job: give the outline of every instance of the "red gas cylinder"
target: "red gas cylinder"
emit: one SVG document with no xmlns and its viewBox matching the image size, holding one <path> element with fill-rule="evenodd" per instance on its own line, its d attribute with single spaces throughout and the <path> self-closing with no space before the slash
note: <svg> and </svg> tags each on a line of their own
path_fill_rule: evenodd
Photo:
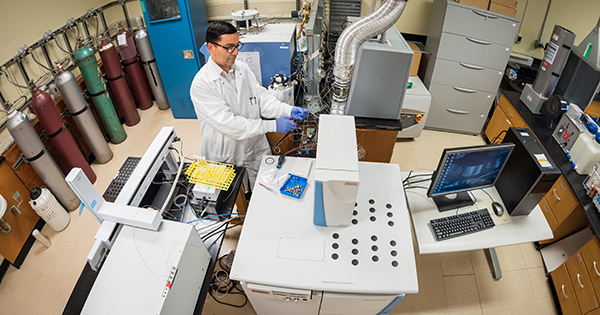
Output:
<svg viewBox="0 0 600 315">
<path fill-rule="evenodd" d="M 120 62 L 120 58 L 115 47 L 112 42 L 105 38 L 103 38 L 100 45 L 99 52 L 108 81 L 112 91 L 117 101 L 117 104 L 125 120 L 125 124 L 128 126 L 133 126 L 140 122 L 140 117 L 138 112 L 132 95 L 124 75 L 123 69 Z"/>
<path fill-rule="evenodd" d="M 134 92 L 134 95 L 140 109 L 144 110 L 148 109 L 153 105 L 152 100 L 146 80 L 145 74 L 141 63 L 139 60 L 134 38 L 131 33 L 120 27 L 117 37 L 117 41 L 124 69 Z"/>
<path fill-rule="evenodd" d="M 92 183 L 96 182 L 96 175 L 84 157 L 69 129 L 67 129 L 54 102 L 49 94 L 34 87 L 32 93 L 32 100 L 29 106 L 30 110 L 36 114 L 42 126 L 57 150 L 57 154 L 65 160 L 69 167 L 68 172 L 75 167 L 81 168 Z"/>
</svg>

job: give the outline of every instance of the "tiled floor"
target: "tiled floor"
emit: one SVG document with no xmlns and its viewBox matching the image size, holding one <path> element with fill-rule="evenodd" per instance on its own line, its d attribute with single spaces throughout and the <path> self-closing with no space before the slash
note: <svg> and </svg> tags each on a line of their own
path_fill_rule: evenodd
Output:
<svg viewBox="0 0 600 315">
<path fill-rule="evenodd" d="M 500 281 L 493 280 L 485 251 L 476 251 L 442 254 L 416 255 L 420 293 L 409 295 L 394 309 L 393 314 L 557 314 L 556 309 L 545 274 L 542 259 L 532 243 L 496 248 L 503 274 Z M 41 244 L 35 243 L 20 271 L 11 267 L 0 285 L 0 314 L 61 314 L 82 269 L 99 223 L 85 210 L 80 216 L 76 210 L 71 215 L 71 223 L 65 231 L 56 233 L 47 226 L 41 231 L 53 241 L 51 249 L 45 249 Z M 103 192 L 127 156 L 141 156 L 162 126 L 174 126 L 177 134 L 183 140 L 185 156 L 191 156 L 199 153 L 200 135 L 197 121 L 190 119 L 173 119 L 170 111 L 161 111 L 154 108 L 141 112 L 142 122 L 132 128 L 126 127 L 129 139 L 118 145 L 110 145 L 115 155 L 109 163 L 102 165 L 93 164 L 93 168 L 99 177 L 95 186 L 98 191 Z M 433 171 L 444 147 L 484 144 L 481 137 L 424 130 L 422 136 L 414 140 L 400 140 L 395 146 L 392 162 L 398 163 L 402 171 Z M 244 308 L 236 308 L 219 304 L 209 297 L 206 302 L 203 315 L 255 314 L 249 302 Z M 223 254 L 236 246 L 239 231 L 229 231 L 223 243 Z M 230 303 L 243 303 L 243 298 L 237 294 L 217 298 Z"/>
</svg>

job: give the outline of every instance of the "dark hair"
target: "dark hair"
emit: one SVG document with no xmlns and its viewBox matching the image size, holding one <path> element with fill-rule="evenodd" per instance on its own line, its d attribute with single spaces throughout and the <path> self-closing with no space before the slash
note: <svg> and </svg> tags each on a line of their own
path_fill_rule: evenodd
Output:
<svg viewBox="0 0 600 315">
<path fill-rule="evenodd" d="M 213 23 L 209 26 L 207 30 L 205 39 L 207 43 L 213 43 L 218 42 L 222 34 L 233 34 L 237 33 L 237 29 L 230 23 L 222 21 L 218 21 Z"/>
</svg>

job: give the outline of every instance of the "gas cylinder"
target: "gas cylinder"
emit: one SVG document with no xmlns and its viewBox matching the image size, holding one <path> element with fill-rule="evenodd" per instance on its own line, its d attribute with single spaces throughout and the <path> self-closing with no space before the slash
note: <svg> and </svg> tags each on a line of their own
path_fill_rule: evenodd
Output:
<svg viewBox="0 0 600 315">
<path fill-rule="evenodd" d="M 92 49 L 86 46 L 81 46 L 76 53 L 76 60 L 87 87 L 89 93 L 104 125 L 112 142 L 116 144 L 123 142 L 126 139 L 127 135 L 121 123 L 106 89 L 106 87 L 99 70 L 97 60 Z"/>
<path fill-rule="evenodd" d="M 125 124 L 128 126 L 133 126 L 140 122 L 140 117 L 138 112 L 132 95 L 124 75 L 123 69 L 120 62 L 120 58 L 115 47 L 112 42 L 102 35 L 99 52 L 108 81 L 116 99 L 119 108 L 125 120 Z"/>
<path fill-rule="evenodd" d="M 42 142 L 25 114 L 10 108 L 8 115 L 7 126 L 8 131 L 14 139 L 24 156 L 31 165 L 42 180 L 59 200 L 65 209 L 71 211 L 78 208 L 80 201 L 75 194 L 70 188 L 64 179 L 65 176 L 58 165 L 46 150 Z"/>
<path fill-rule="evenodd" d="M 70 114 L 79 128 L 82 134 L 93 153 L 95 158 L 98 163 L 103 164 L 111 160 L 113 156 L 113 153 L 105 140 L 103 135 L 94 117 L 85 100 L 74 76 L 70 71 L 65 71 L 59 64 L 56 80 L 56 84 Z"/>
<path fill-rule="evenodd" d="M 81 168 L 86 174 L 92 183 L 96 181 L 96 175 L 86 160 L 78 146 L 71 132 L 67 129 L 51 96 L 46 92 L 41 90 L 32 83 L 30 86 L 32 95 L 32 99 L 29 105 L 30 110 L 37 116 L 48 137 L 57 149 L 56 153 L 62 157 L 66 162 L 69 170 L 75 167 Z"/>
<path fill-rule="evenodd" d="M 152 101 L 140 61 L 138 59 L 137 50 L 133 36 L 126 30 L 120 26 L 117 37 L 117 41 L 124 69 L 134 92 L 134 95 L 140 109 L 144 110 L 149 109 L 152 105 Z"/>
<path fill-rule="evenodd" d="M 139 15 L 136 19 L 138 30 L 135 35 L 135 39 L 141 60 L 144 66 L 145 71 L 158 108 L 162 110 L 167 110 L 170 106 L 168 100 L 155 58 L 150 40 L 147 31 L 143 27 L 142 19 Z"/>
</svg>

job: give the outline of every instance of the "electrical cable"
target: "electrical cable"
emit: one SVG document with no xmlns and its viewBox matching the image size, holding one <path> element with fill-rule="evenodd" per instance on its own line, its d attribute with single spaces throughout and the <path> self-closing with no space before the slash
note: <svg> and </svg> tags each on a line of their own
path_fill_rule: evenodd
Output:
<svg viewBox="0 0 600 315">
<path fill-rule="evenodd" d="M 165 210 L 167 206 L 170 202 L 170 199 L 174 192 L 175 188 L 178 185 L 172 185 L 172 186 L 160 210 L 160 214 L 162 215 L 162 214 Z M 175 183 L 178 182 L 185 160 L 182 154 L 180 154 L 180 162 L 178 170 L 176 176 L 174 180 Z M 183 147 L 182 140 L 180 140 L 181 146 L 181 151 L 183 151 Z"/>
</svg>

